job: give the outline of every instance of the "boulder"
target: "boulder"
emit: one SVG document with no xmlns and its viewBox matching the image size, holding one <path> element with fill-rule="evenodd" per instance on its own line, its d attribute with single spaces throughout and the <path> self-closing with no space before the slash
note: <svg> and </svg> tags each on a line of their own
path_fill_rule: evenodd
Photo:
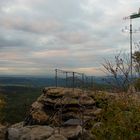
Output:
<svg viewBox="0 0 140 140">
<path fill-rule="evenodd" d="M 61 127 L 60 130 L 60 134 L 64 136 L 69 139 L 73 139 L 77 140 L 80 136 L 81 138 L 82 132 L 82 127 L 78 125 L 79 126 L 75 126 Z"/>
<path fill-rule="evenodd" d="M 32 128 L 30 134 L 31 140 L 44 140 L 50 137 L 53 133 L 54 129 L 48 126 L 40 126 Z"/>
<path fill-rule="evenodd" d="M 8 139 L 11 140 L 19 140 L 21 135 L 21 133 L 19 129 L 13 128 L 9 128 L 8 131 Z"/>
<path fill-rule="evenodd" d="M 82 95 L 79 99 L 80 104 L 86 106 L 92 106 L 96 103 L 95 102 L 92 97 L 90 97 L 87 95 Z"/>
<path fill-rule="evenodd" d="M 9 128 L 8 129 L 8 140 L 66 140 L 73 139 L 78 140 L 82 135 L 82 127 L 79 125 L 68 126 L 56 127 L 53 128 L 49 126 L 34 125 L 30 126 L 22 126 L 21 123 L 19 124 L 14 125 Z M 1 138 L 0 140 L 2 140 Z"/>
<path fill-rule="evenodd" d="M 53 134 L 54 130 L 52 127 L 48 126 L 41 126 L 37 125 L 31 126 L 19 126 L 19 124 L 17 125 L 11 126 L 8 130 L 8 140 L 44 140 L 48 138 Z"/>
</svg>

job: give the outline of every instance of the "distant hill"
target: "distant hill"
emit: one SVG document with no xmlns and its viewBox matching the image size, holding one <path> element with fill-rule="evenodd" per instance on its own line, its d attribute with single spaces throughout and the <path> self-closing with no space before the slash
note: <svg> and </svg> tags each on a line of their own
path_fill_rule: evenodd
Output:
<svg viewBox="0 0 140 140">
<path fill-rule="evenodd" d="M 55 82 L 54 79 L 55 78 L 50 78 L 34 77 L 19 77 L 19 76 L 17 77 L 13 76 L 15 77 L 10 77 L 11 76 L 7 77 L 0 77 L 0 86 L 5 86 L 3 85 L 9 86 L 7 85 L 12 86 L 27 86 L 40 87 L 53 86 Z"/>
<path fill-rule="evenodd" d="M 55 86 L 55 78 L 53 77 L 43 77 L 27 76 L 29 77 L 25 76 L 0 76 L 0 86 L 25 86 L 38 87 L 42 87 Z M 103 81 L 103 77 L 94 77 L 93 79 L 93 83 L 95 83 L 102 84 L 106 82 Z M 65 86 L 65 79 L 63 78 L 59 78 L 58 81 L 59 86 Z"/>
</svg>

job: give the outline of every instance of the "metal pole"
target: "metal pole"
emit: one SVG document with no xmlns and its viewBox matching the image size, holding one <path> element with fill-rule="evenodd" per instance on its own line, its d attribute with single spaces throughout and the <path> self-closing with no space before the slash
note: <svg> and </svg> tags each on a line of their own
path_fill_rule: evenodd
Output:
<svg viewBox="0 0 140 140">
<path fill-rule="evenodd" d="M 73 83 L 73 90 L 74 92 L 75 80 L 74 82 L 75 78 L 75 73 L 73 71 L 73 81 L 72 79 Z"/>
<path fill-rule="evenodd" d="M 55 82 L 57 88 L 57 69 L 55 69 Z"/>
<path fill-rule="evenodd" d="M 82 87 L 84 93 L 85 83 L 84 78 L 84 74 L 82 74 Z"/>
<path fill-rule="evenodd" d="M 86 75 L 86 85 L 85 83 L 87 89 L 88 87 L 88 77 Z"/>
<path fill-rule="evenodd" d="M 66 88 L 67 86 L 67 76 L 68 72 L 66 72 Z"/>
<path fill-rule="evenodd" d="M 93 88 L 93 75 L 91 78 L 91 88 Z"/>
<path fill-rule="evenodd" d="M 130 73 L 131 83 L 132 81 L 132 75 L 133 77 L 132 72 L 132 66 L 133 68 L 132 63 L 132 19 L 130 17 Z"/>
</svg>

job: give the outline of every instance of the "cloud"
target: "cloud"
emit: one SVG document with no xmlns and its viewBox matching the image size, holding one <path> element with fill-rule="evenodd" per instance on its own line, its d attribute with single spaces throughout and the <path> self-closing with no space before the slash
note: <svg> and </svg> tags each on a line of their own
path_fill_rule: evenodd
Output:
<svg viewBox="0 0 140 140">
<path fill-rule="evenodd" d="M 104 1 L 102 0 L 58 0 L 60 1 L 52 0 L 0 0 L 1 5 L 0 6 L 0 54 L 1 59 L 0 62 L 1 67 L 0 74 L 27 74 L 25 73 L 34 74 L 45 74 L 45 72 L 49 73 L 49 71 L 56 68 L 67 69 L 88 73 L 88 74 L 99 75 L 102 73 L 98 68 L 100 68 L 103 58 L 108 57 L 112 59 L 117 51 L 122 50 L 129 52 L 129 33 L 125 34 L 120 31 L 124 26 L 129 25 L 129 21 L 124 21 L 122 20 L 124 16 L 127 16 L 136 11 L 139 7 L 139 2 L 130 0 L 126 1 L 122 0 L 115 0 L 117 1 L 109 0 Z M 133 20 L 133 27 L 138 27 L 139 23 L 139 20 Z M 135 41 L 139 40 L 139 35 L 133 35 Z"/>
<path fill-rule="evenodd" d="M 56 30 L 61 28 L 61 24 L 58 22 L 52 19 L 51 21 L 51 19 L 47 20 L 43 20 L 42 18 L 42 21 L 34 20 L 30 21 L 30 22 L 25 20 L 25 19 L 18 17 L 14 18 L 8 17 L 4 17 L 0 22 L 0 26 L 4 27 L 5 28 L 10 30 L 11 29 L 27 32 L 36 33 L 48 33 L 56 31 Z"/>
<path fill-rule="evenodd" d="M 49 57 L 63 57 L 61 56 L 66 57 L 68 52 L 66 51 L 68 50 L 44 50 L 39 52 L 35 52 L 31 55 L 34 57 L 37 57 L 42 58 L 42 57 L 47 59 Z"/>
</svg>

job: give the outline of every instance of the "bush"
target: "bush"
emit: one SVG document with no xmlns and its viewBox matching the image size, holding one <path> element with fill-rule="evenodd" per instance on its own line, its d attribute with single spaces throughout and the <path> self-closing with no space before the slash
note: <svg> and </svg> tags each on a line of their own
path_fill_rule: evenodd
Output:
<svg viewBox="0 0 140 140">
<path fill-rule="evenodd" d="M 134 85 L 136 90 L 139 91 L 140 91 L 140 78 L 139 78 L 135 80 Z"/>
<path fill-rule="evenodd" d="M 140 104 L 138 95 L 127 95 L 122 93 L 122 95 L 117 95 L 116 98 L 112 98 L 111 100 L 105 100 L 109 102 L 106 102 L 105 104 L 104 100 L 102 100 L 104 105 L 106 106 L 102 107 L 103 110 L 101 115 L 99 116 L 97 120 L 103 124 L 99 127 L 94 127 L 95 121 L 92 128 L 92 132 L 94 136 L 96 136 L 97 139 L 102 140 L 136 140 L 140 139 Z M 105 97 L 103 96 L 102 96 L 103 98 Z M 100 101 L 101 103 L 101 100 Z"/>
</svg>

